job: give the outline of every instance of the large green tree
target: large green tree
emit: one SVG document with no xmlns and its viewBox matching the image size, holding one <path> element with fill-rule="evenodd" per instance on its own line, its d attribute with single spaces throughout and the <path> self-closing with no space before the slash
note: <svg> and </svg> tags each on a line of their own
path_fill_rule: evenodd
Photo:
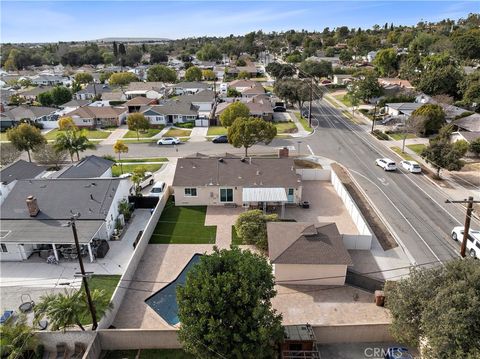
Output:
<svg viewBox="0 0 480 359">
<path fill-rule="evenodd" d="M 462 59 L 480 59 L 480 29 L 472 29 L 465 32 L 457 33 L 453 36 L 453 47 L 457 56 L 458 56 Z"/>
<path fill-rule="evenodd" d="M 202 61 L 217 61 L 222 59 L 222 55 L 216 46 L 212 43 L 206 43 L 206 44 L 202 46 L 200 50 L 197 53 L 197 58 Z"/>
<path fill-rule="evenodd" d="M 475 260 L 467 258 L 448 261 L 445 265 L 427 269 L 414 269 L 407 278 L 394 282 L 388 282 L 385 289 L 386 305 L 393 318 L 390 329 L 395 339 L 400 342 L 417 347 L 423 339 L 426 346 L 422 354 L 428 359 L 446 358 L 451 359 L 480 358 L 480 291 L 480 267 Z"/>
<path fill-rule="evenodd" d="M 35 350 L 38 342 L 37 338 L 35 336 L 35 330 L 27 323 L 27 319 L 24 314 L 20 314 L 17 318 L 11 317 L 4 323 L 0 327 L 0 357 L 8 359 L 21 359 L 29 357 L 25 355 L 27 351 Z"/>
<path fill-rule="evenodd" d="M 281 323 L 281 316 L 272 308 L 271 299 L 276 295 L 271 265 L 261 255 L 235 248 L 228 250 L 219 250 L 215 247 L 214 252 L 209 255 L 204 255 L 188 274 L 185 285 L 177 288 L 178 314 L 181 324 L 179 331 L 179 338 L 185 350 L 198 358 L 211 358 L 215 357 L 230 358 L 272 358 L 276 356 L 278 343 L 283 339 L 283 329 Z"/>
<path fill-rule="evenodd" d="M 116 73 L 112 73 L 108 79 L 110 85 L 125 86 L 129 84 L 131 82 L 138 81 L 138 80 L 137 76 L 133 73 L 129 72 L 120 72 Z"/>
<path fill-rule="evenodd" d="M 359 76 L 349 87 L 348 91 L 349 93 L 354 92 L 356 96 L 366 102 L 381 95 L 382 89 L 378 81 L 377 75 L 372 71 L 367 71 Z"/>
<path fill-rule="evenodd" d="M 165 82 L 172 83 L 176 81 L 177 77 L 175 70 L 164 65 L 155 65 L 151 67 L 150 67 L 147 72 L 147 81 L 161 82 Z"/>
<path fill-rule="evenodd" d="M 63 104 L 71 100 L 72 99 L 72 95 L 71 91 L 67 88 L 62 86 L 55 86 L 50 92 L 52 98 L 53 104 L 54 104 L 58 106 Z"/>
<path fill-rule="evenodd" d="M 316 78 L 327 77 L 333 74 L 332 63 L 324 60 L 320 61 L 312 61 L 308 60 L 301 63 L 299 67 L 300 69 L 300 73 L 301 77 L 314 77 Z"/>
<path fill-rule="evenodd" d="M 235 223 L 235 229 L 237 234 L 244 244 L 253 244 L 264 250 L 268 250 L 267 226 L 267 222 L 277 220 L 277 214 L 265 215 L 262 210 L 250 210 L 240 214 Z"/>
<path fill-rule="evenodd" d="M 261 142 L 268 144 L 274 139 L 277 134 L 277 129 L 273 124 L 262 119 L 252 117 L 248 118 L 238 117 L 228 129 L 228 142 L 237 148 L 243 147 L 245 150 L 245 156 L 248 156 L 248 149 L 254 145 Z"/>
<path fill-rule="evenodd" d="M 31 151 L 33 151 L 39 146 L 46 143 L 46 139 L 42 134 L 40 130 L 32 125 L 26 123 L 22 123 L 16 127 L 7 130 L 6 134 L 7 138 L 17 150 L 22 151 L 27 151 L 29 161 L 31 162 Z"/>
<path fill-rule="evenodd" d="M 383 49 L 379 50 L 373 61 L 373 64 L 381 76 L 392 76 L 396 73 L 397 67 L 397 54 L 395 49 L 391 48 L 386 48 L 388 49 Z"/>
<path fill-rule="evenodd" d="M 75 75 L 75 81 L 78 83 L 83 84 L 87 84 L 93 82 L 93 77 L 90 73 L 86 72 L 80 72 Z"/>
<path fill-rule="evenodd" d="M 441 127 L 445 124 L 445 113 L 440 105 L 434 104 L 425 104 L 412 112 L 412 116 L 424 118 L 423 126 L 423 130 L 421 132 L 422 135 L 426 136 L 437 133 Z"/>
<path fill-rule="evenodd" d="M 48 107 L 53 105 L 53 99 L 50 91 L 46 91 L 39 94 L 37 97 L 38 102 L 43 106 L 44 106 Z"/>
<path fill-rule="evenodd" d="M 94 143 L 90 142 L 87 136 L 86 130 L 71 129 L 69 130 L 61 132 L 57 134 L 53 147 L 58 151 L 67 151 L 70 155 L 71 161 L 74 162 L 73 155 L 76 154 L 78 160 L 80 160 L 79 154 L 89 149 L 95 149 L 96 147 Z"/>
<path fill-rule="evenodd" d="M 199 68 L 195 66 L 191 66 L 193 67 L 188 68 L 185 73 L 185 80 L 188 81 L 201 81 L 202 79 L 202 70 Z"/>
<path fill-rule="evenodd" d="M 148 119 L 141 113 L 131 113 L 127 118 L 127 125 L 129 130 L 134 131 L 136 132 L 137 136 L 137 140 L 139 140 L 139 132 L 148 130 L 150 127 L 150 123 Z"/>
<path fill-rule="evenodd" d="M 421 156 L 436 169 L 436 177 L 440 179 L 440 170 L 445 169 L 451 171 L 457 171 L 461 169 L 464 165 L 464 163 L 461 159 L 463 155 L 461 151 L 453 145 L 447 140 L 441 140 L 431 141 L 428 147 L 427 147 L 422 151 Z"/>
<path fill-rule="evenodd" d="M 223 127 L 227 127 L 231 126 L 236 119 L 240 117 L 244 118 L 249 116 L 250 114 L 249 108 L 243 103 L 239 101 L 230 104 L 220 115 L 220 119 Z M 234 93 L 229 93 L 232 94 Z"/>
</svg>

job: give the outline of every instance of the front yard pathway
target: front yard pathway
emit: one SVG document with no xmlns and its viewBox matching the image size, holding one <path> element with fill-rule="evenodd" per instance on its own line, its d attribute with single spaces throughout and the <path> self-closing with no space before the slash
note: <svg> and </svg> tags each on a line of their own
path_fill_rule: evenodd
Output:
<svg viewBox="0 0 480 359">
<path fill-rule="evenodd" d="M 244 211 L 241 207 L 234 208 L 219 206 L 208 206 L 205 221 L 205 226 L 217 226 L 216 236 L 216 240 L 215 245 L 221 249 L 226 248 L 230 248 L 232 237 L 232 227 L 237 219 L 238 215 Z"/>
<path fill-rule="evenodd" d="M 128 132 L 129 131 L 127 127 L 125 126 L 121 126 L 113 131 L 109 136 L 109 137 L 104 140 L 99 144 L 104 145 L 111 145 L 115 144 L 116 141 L 123 138 Z"/>
<path fill-rule="evenodd" d="M 206 141 L 206 137 L 208 132 L 208 127 L 194 127 L 190 135 L 190 142 L 202 142 Z"/>
</svg>

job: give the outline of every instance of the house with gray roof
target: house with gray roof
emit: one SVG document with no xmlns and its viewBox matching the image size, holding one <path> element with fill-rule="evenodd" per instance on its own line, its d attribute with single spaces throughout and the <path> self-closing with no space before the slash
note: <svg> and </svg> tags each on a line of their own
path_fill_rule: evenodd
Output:
<svg viewBox="0 0 480 359">
<path fill-rule="evenodd" d="M 164 97 L 165 89 L 165 84 L 162 82 L 131 82 L 128 86 L 125 92 L 126 99 L 131 99 L 138 96 L 142 96 L 151 99 L 159 99 Z"/>
<path fill-rule="evenodd" d="M 40 86 L 32 88 L 22 91 L 18 92 L 18 96 L 21 98 L 25 99 L 25 101 L 31 102 L 36 101 L 37 98 L 40 94 L 51 91 L 54 87 L 52 86 Z"/>
<path fill-rule="evenodd" d="M 193 105 L 191 102 L 176 100 L 169 100 L 158 105 L 148 106 L 142 106 L 139 110 L 150 122 L 152 126 L 157 126 L 161 125 L 166 126 L 175 124 L 195 121 L 198 116 L 198 107 Z"/>
<path fill-rule="evenodd" d="M 480 132 L 480 114 L 475 113 L 468 116 L 459 119 L 451 123 L 455 126 L 456 130 L 457 129 L 470 132 Z"/>
<path fill-rule="evenodd" d="M 191 102 L 193 105 L 198 107 L 199 112 L 205 112 L 209 114 L 213 107 L 215 99 L 215 92 L 211 90 L 207 89 L 206 90 L 202 90 L 194 94 L 185 94 L 178 97 L 178 100 L 187 102 Z"/>
<path fill-rule="evenodd" d="M 202 90 L 211 89 L 212 87 L 213 86 L 203 82 L 193 81 L 195 82 L 181 82 L 170 86 L 170 93 L 177 95 L 190 94 L 194 94 Z"/>
<path fill-rule="evenodd" d="M 40 177 L 44 173 L 46 169 L 33 163 L 22 160 L 19 160 L 11 164 L 0 170 L 0 205 L 8 195 L 15 184 L 18 180 L 29 179 L 34 179 Z"/>
<path fill-rule="evenodd" d="M 9 122 L 16 125 L 22 120 L 27 120 L 33 122 L 40 123 L 46 128 L 53 128 L 57 127 L 58 114 L 57 113 L 58 109 L 49 107 L 35 106 L 21 105 L 8 110 L 3 112 L 3 115 L 1 121 L 11 121 Z M 8 127 L 2 125 L 2 128 Z"/>
<path fill-rule="evenodd" d="M 102 97 L 103 92 L 104 93 L 112 92 L 112 90 L 108 85 L 104 84 L 100 84 L 94 83 L 96 84 L 89 84 L 83 89 L 75 93 L 73 97 L 77 100 L 90 100 L 98 96 Z"/>
<path fill-rule="evenodd" d="M 270 261 L 273 266 L 274 275 L 277 283 L 299 285 L 344 285 L 348 265 L 353 265 L 353 261 L 343 243 L 341 236 L 335 223 L 280 222 L 267 222 L 268 252 Z"/>
<path fill-rule="evenodd" d="M 413 103 L 389 103 L 385 104 L 386 110 L 389 115 L 393 116 L 397 116 L 404 115 L 408 117 L 411 116 L 412 112 L 425 104 L 421 103 L 411 102 Z"/>
<path fill-rule="evenodd" d="M 58 178 L 108 178 L 112 177 L 112 167 L 115 162 L 104 158 L 93 155 L 84 158 L 76 164 L 69 166 L 59 172 L 55 177 Z"/>
<path fill-rule="evenodd" d="M 283 208 L 285 204 L 295 204 L 301 202 L 302 188 L 301 176 L 297 174 L 293 158 L 288 157 L 274 158 L 244 158 L 231 156 L 221 157 L 207 157 L 201 156 L 181 158 L 178 160 L 173 181 L 173 187 L 175 195 L 175 204 L 179 206 L 196 206 L 200 205 L 225 206 L 240 206 L 265 209 L 269 206 Z"/>
<path fill-rule="evenodd" d="M 75 220 L 79 242 L 82 247 L 82 253 L 92 261 L 95 261 L 95 251 L 99 243 L 110 238 L 114 230 L 117 219 L 120 215 L 118 209 L 120 201 L 128 198 L 130 184 L 128 179 L 108 178 L 96 178 L 94 179 L 30 179 L 18 180 L 0 207 L 0 218 L 2 225 L 0 239 L 0 261 L 22 261 L 27 259 L 35 252 L 43 250 L 51 253 L 56 259 L 61 261 L 63 251 L 68 249 L 71 254 L 73 242 L 72 231 L 68 224 L 73 214 L 81 215 Z"/>
</svg>

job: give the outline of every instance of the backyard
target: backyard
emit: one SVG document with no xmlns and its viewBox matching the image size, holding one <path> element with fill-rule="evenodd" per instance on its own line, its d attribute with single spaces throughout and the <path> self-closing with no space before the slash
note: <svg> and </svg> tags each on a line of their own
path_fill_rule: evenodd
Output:
<svg viewBox="0 0 480 359">
<path fill-rule="evenodd" d="M 154 136 L 158 134 L 163 128 L 163 125 L 162 127 L 156 128 L 151 128 L 146 131 L 139 131 L 139 137 L 142 138 L 149 138 Z M 130 130 L 122 137 L 124 138 L 128 138 L 128 139 L 132 138 L 135 139 L 137 138 L 137 134 L 136 131 L 132 131 Z"/>
<path fill-rule="evenodd" d="M 194 357 L 180 349 L 146 349 L 144 350 L 120 350 L 104 352 L 102 358 L 107 359 L 137 359 L 135 358 L 144 359 L 152 359 L 156 358 L 161 359 L 190 359 Z"/>
<path fill-rule="evenodd" d="M 216 226 L 204 226 L 207 206 L 175 206 L 172 196 L 168 201 L 164 209 L 150 240 L 150 244 L 165 244 L 169 243 L 176 244 L 211 244 L 215 243 L 216 235 Z"/>
<path fill-rule="evenodd" d="M 121 276 L 119 275 L 93 275 L 88 281 L 88 285 L 91 292 L 96 289 L 105 291 L 107 296 L 111 298 L 117 286 Z M 86 316 L 88 317 L 81 318 L 81 322 L 86 325 L 91 323 L 92 321 L 90 316 Z M 81 289 L 81 291 L 84 291 L 83 283 Z"/>
<path fill-rule="evenodd" d="M 88 139 L 104 139 L 108 137 L 112 133 L 108 131 L 96 130 L 85 130 L 86 135 Z M 55 140 L 57 135 L 62 132 L 64 132 L 57 129 L 54 129 L 45 134 L 45 138 L 48 140 Z"/>
<path fill-rule="evenodd" d="M 163 165 L 159 163 L 157 164 L 144 164 L 140 162 L 140 163 L 136 164 L 132 164 L 124 165 L 120 166 L 120 164 L 112 166 L 112 174 L 115 178 L 116 177 L 120 176 L 122 173 L 122 166 L 123 168 L 123 173 L 133 173 L 134 169 L 138 167 L 143 167 L 147 170 L 145 171 L 153 172 L 158 171 L 162 166 Z"/>
</svg>

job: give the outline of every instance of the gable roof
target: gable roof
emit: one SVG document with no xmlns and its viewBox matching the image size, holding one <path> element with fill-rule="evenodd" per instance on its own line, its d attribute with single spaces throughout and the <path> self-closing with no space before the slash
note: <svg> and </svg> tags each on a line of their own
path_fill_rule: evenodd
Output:
<svg viewBox="0 0 480 359">
<path fill-rule="evenodd" d="M 30 119 L 34 119 L 42 117 L 47 115 L 52 114 L 57 111 L 57 109 L 48 107 L 32 106 L 21 105 L 21 106 L 16 107 L 4 112 L 10 118 L 18 121 L 26 118 Z"/>
<path fill-rule="evenodd" d="M 335 223 L 322 223 L 316 224 L 304 222 L 267 222 L 268 248 L 271 263 L 276 264 L 322 264 L 353 265 L 352 259 L 344 245 Z"/>
<path fill-rule="evenodd" d="M 193 105 L 191 102 L 176 100 L 171 100 L 158 105 L 148 106 L 143 106 L 140 108 L 140 112 L 144 113 L 148 111 L 152 111 L 158 114 L 163 115 L 173 115 L 178 114 L 176 115 L 194 116 L 198 114 L 198 107 Z"/>
<path fill-rule="evenodd" d="M 193 82 L 182 82 L 172 85 L 172 88 L 184 88 L 182 89 L 189 88 L 193 88 L 198 89 L 196 88 L 206 89 L 210 86 L 209 85 L 205 83 L 196 81 L 191 81 Z"/>
<path fill-rule="evenodd" d="M 178 159 L 172 186 L 180 186 L 184 187 L 193 186 L 232 186 L 297 188 L 301 183 L 300 176 L 296 173 L 293 158 L 252 158 L 244 159 L 237 157 L 188 157 Z"/>
<path fill-rule="evenodd" d="M 51 86 L 39 86 L 32 89 L 21 92 L 19 92 L 19 96 L 37 96 L 42 93 L 47 92 L 53 89 L 55 87 Z"/>
<path fill-rule="evenodd" d="M 77 92 L 76 94 L 97 94 L 97 95 L 101 94 L 105 92 L 111 92 L 112 90 L 108 85 L 102 84 L 88 84 L 85 88 Z"/>
<path fill-rule="evenodd" d="M 155 100 L 141 96 L 137 96 L 133 98 L 124 103 L 123 105 L 128 107 L 129 106 L 139 106 L 151 104 Z"/>
<path fill-rule="evenodd" d="M 229 87 L 249 87 L 249 88 L 258 86 L 258 85 L 262 86 L 261 85 L 254 81 L 246 79 L 240 79 L 232 81 L 229 83 Z"/>
<path fill-rule="evenodd" d="M 19 160 L 0 170 L 0 183 L 8 184 L 15 180 L 32 179 L 36 177 L 41 173 L 45 171 L 45 168 L 37 165 L 33 163 L 22 160 Z"/>
<path fill-rule="evenodd" d="M 91 103 L 91 101 L 89 100 L 79 100 L 73 99 L 61 105 L 60 107 L 64 108 L 69 107 L 79 107 L 87 105 Z"/>
<path fill-rule="evenodd" d="M 100 157 L 93 155 L 84 158 L 76 164 L 69 167 L 56 177 L 61 178 L 95 178 L 99 177 L 107 171 L 114 163 L 113 161 Z"/>
<path fill-rule="evenodd" d="M 128 86 L 126 92 L 137 91 L 148 91 L 153 90 L 158 92 L 165 88 L 165 84 L 162 82 L 131 82 Z"/>
<path fill-rule="evenodd" d="M 98 107 L 94 106 L 82 106 L 64 115 L 68 117 L 77 116 L 81 118 L 117 118 L 121 114 L 128 110 L 124 107 L 120 107 L 102 106 Z"/>
<path fill-rule="evenodd" d="M 177 98 L 181 101 L 198 102 L 213 102 L 215 95 L 214 91 L 210 90 L 206 89 L 208 90 L 202 90 L 192 95 L 186 94 L 180 96 Z"/>
<path fill-rule="evenodd" d="M 474 114 L 461 118 L 452 123 L 458 127 L 470 132 L 480 132 L 480 114 L 478 114 L 474 113 Z"/>
</svg>

